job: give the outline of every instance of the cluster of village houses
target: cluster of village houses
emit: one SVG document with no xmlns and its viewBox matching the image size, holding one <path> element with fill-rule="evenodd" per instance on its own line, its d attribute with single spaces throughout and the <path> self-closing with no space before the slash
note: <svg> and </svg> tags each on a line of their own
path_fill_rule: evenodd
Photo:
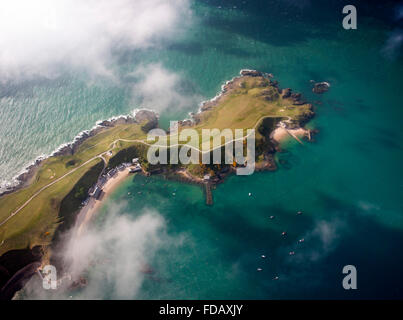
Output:
<svg viewBox="0 0 403 320">
<path fill-rule="evenodd" d="M 102 189 L 103 187 L 109 179 L 113 178 L 119 171 L 127 170 L 131 173 L 135 173 L 141 171 L 142 171 L 142 169 L 138 158 L 134 158 L 130 164 L 130 162 L 126 162 L 121 164 L 117 167 L 110 170 L 106 173 L 102 174 L 94 187 L 90 188 L 89 192 L 89 196 L 94 198 L 98 200 L 102 194 Z"/>
</svg>

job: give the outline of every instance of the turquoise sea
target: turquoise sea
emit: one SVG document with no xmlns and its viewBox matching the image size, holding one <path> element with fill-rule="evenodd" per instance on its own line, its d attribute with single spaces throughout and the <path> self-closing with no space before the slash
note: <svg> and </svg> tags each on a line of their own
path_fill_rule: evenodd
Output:
<svg viewBox="0 0 403 320">
<path fill-rule="evenodd" d="M 256 173 L 251 176 L 233 176 L 213 190 L 214 206 L 206 207 L 202 188 L 167 180 L 159 177 L 146 178 L 139 176 L 129 179 L 115 191 L 98 217 L 96 224 L 101 229 L 110 211 L 135 219 L 151 211 L 163 219 L 163 237 L 159 246 L 142 248 L 153 274 L 142 274 L 139 287 L 125 298 L 148 299 L 218 299 L 403 298 L 403 203 L 403 174 L 402 91 L 403 57 L 399 46 L 390 46 L 388 40 L 401 26 L 394 13 L 399 2 L 355 1 L 224 1 L 203 0 L 192 2 L 193 23 L 176 39 L 157 49 L 128 52 L 121 58 L 118 68 L 122 74 L 128 74 L 138 64 L 156 63 L 180 76 L 179 92 L 188 102 L 182 107 L 163 109 L 160 113 L 163 126 L 167 127 L 169 120 L 184 119 L 189 111 L 197 111 L 197 102 L 215 96 L 223 82 L 237 75 L 240 69 L 247 68 L 273 73 L 281 87 L 289 87 L 302 93 L 315 106 L 316 118 L 308 124 L 320 130 L 313 143 L 288 142 L 277 156 L 278 171 Z M 32 81 L 0 87 L 0 179 L 8 180 L 36 156 L 49 153 L 62 143 L 69 141 L 80 131 L 91 128 L 97 120 L 129 113 L 145 101 L 130 90 L 134 80 L 128 76 L 119 84 L 106 80 L 88 80 L 84 74 L 69 74 L 50 80 Z M 358 15 L 358 30 L 344 30 L 341 26 L 343 5 L 356 4 Z M 344 265 L 355 265 L 358 275 L 358 290 L 344 290 L 342 286 Z M 114 278 L 106 278 L 97 297 L 116 298 Z M 331 82 L 331 89 L 323 95 L 312 94 L 310 80 Z"/>
</svg>

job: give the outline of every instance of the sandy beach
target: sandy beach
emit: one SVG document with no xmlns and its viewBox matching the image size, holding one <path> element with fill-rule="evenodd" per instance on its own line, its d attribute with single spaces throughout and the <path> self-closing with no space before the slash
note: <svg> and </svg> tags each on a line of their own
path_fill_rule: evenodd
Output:
<svg viewBox="0 0 403 320">
<path fill-rule="evenodd" d="M 308 132 L 308 130 L 303 128 L 294 129 L 286 129 L 282 127 L 279 127 L 275 129 L 272 134 L 272 139 L 277 140 L 275 141 L 279 142 L 283 141 L 288 138 L 292 138 L 291 134 L 292 134 L 300 138 L 304 137 Z"/>
<path fill-rule="evenodd" d="M 122 182 L 130 175 L 128 168 L 122 171 L 118 171 L 115 176 L 109 179 L 105 184 L 102 189 L 103 191 L 101 196 L 97 201 L 95 198 L 91 197 L 87 205 L 82 208 L 77 217 L 76 226 L 77 237 L 84 231 L 88 224 L 103 204 L 108 197 L 119 185 Z"/>
<path fill-rule="evenodd" d="M 179 170 L 175 172 L 180 175 L 190 182 L 198 183 L 202 183 L 204 182 L 203 179 L 192 175 L 185 169 L 183 170 Z"/>
</svg>

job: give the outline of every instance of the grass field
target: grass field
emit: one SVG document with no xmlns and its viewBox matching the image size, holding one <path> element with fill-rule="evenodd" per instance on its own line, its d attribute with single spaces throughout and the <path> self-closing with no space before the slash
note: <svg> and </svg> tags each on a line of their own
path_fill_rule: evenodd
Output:
<svg viewBox="0 0 403 320">
<path fill-rule="evenodd" d="M 21 249 L 38 245 L 48 245 L 51 241 L 62 217 L 72 219 L 69 215 L 70 211 L 75 211 L 80 202 L 85 199 L 88 189 L 94 182 L 97 175 L 103 166 L 113 167 L 136 156 L 144 157 L 148 147 L 140 142 L 146 140 L 147 133 L 142 130 L 145 124 L 120 124 L 102 131 L 82 143 L 73 155 L 54 156 L 47 159 L 42 162 L 34 177 L 28 186 L 13 193 L 0 197 L 0 255 L 12 249 Z M 311 115 L 311 108 L 310 104 L 294 105 L 292 99 L 283 99 L 281 94 L 274 86 L 270 85 L 269 80 L 261 77 L 242 77 L 237 85 L 224 95 L 215 107 L 198 115 L 200 122 L 192 127 L 199 134 L 205 129 L 239 129 L 258 128 L 265 118 L 274 118 L 270 126 L 274 126 L 278 119 L 286 118 L 298 121 Z M 256 135 L 257 140 L 262 139 L 262 130 L 257 130 Z M 106 154 L 107 150 L 112 150 L 112 156 Z M 9 216 L 18 210 L 17 215 Z M 193 171 L 198 172 L 197 168 L 192 168 Z M 198 145 L 201 149 L 201 140 Z"/>
<path fill-rule="evenodd" d="M 85 141 L 78 149 L 74 155 L 51 157 L 44 161 L 29 186 L 10 194 L 0 197 L 0 223 L 6 219 L 29 199 L 48 184 L 67 174 L 69 174 L 40 193 L 26 206 L 4 224 L 0 226 L 0 254 L 12 249 L 19 249 L 39 245 L 45 245 L 49 243 L 57 226 L 59 219 L 60 204 L 80 179 L 87 172 L 96 164 L 102 162 L 102 158 L 96 158 L 83 166 L 85 162 L 103 153 L 111 148 L 114 141 L 120 138 L 124 139 L 145 138 L 145 133 L 141 131 L 140 124 L 126 124 L 107 129 Z M 76 169 L 73 173 L 69 173 Z"/>
<path fill-rule="evenodd" d="M 289 118 L 298 121 L 306 117 L 310 117 L 312 113 L 310 104 L 294 105 L 292 99 L 283 99 L 275 87 L 269 85 L 269 81 L 261 77 L 243 77 L 238 85 L 220 99 L 219 103 L 210 110 L 205 111 L 198 115 L 200 123 L 190 128 L 196 130 L 199 137 L 200 137 L 203 129 L 244 129 L 246 135 L 246 129 L 251 128 L 257 129 L 258 126 L 264 118 L 274 118 L 278 119 L 285 118 Z M 159 144 L 170 144 L 170 136 L 159 139 Z M 208 146 L 203 146 L 200 138 L 199 145 L 199 149 L 205 148 L 209 149 L 209 142 L 207 142 Z M 178 142 L 183 144 L 190 141 L 192 136 L 190 136 L 186 142 Z M 211 140 L 215 137 L 213 134 Z"/>
</svg>

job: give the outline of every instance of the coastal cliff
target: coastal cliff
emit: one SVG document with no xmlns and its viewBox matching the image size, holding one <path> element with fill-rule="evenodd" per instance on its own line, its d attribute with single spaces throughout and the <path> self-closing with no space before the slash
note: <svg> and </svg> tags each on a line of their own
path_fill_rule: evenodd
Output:
<svg viewBox="0 0 403 320">
<path fill-rule="evenodd" d="M 41 264 L 41 260 L 43 255 L 42 248 L 38 246 L 31 249 L 12 250 L 0 256 L 0 300 L 10 300 L 14 295 L 14 293 L 21 289 L 24 285 L 36 271 Z"/>
</svg>

